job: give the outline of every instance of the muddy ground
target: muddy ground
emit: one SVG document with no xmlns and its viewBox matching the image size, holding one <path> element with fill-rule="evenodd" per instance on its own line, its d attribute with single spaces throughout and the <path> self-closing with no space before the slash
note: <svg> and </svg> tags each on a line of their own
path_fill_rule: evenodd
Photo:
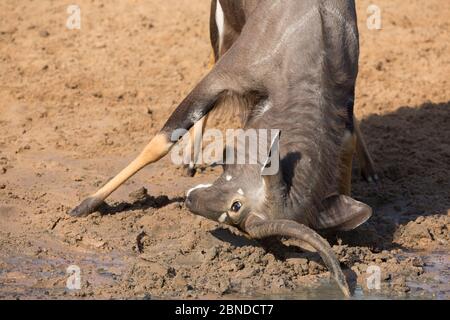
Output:
<svg viewBox="0 0 450 320">
<path fill-rule="evenodd" d="M 198 183 L 212 181 L 220 172 L 221 168 L 207 168 L 192 178 L 182 177 L 182 171 L 166 159 L 145 169 L 114 194 L 100 213 L 81 219 L 69 218 L 66 212 L 126 165 L 153 136 L 181 100 L 207 71 L 210 53 L 208 30 L 209 1 L 160 0 L 78 0 L 82 18 L 81 30 L 69 30 L 65 27 L 67 2 L 1 0 L 0 8 L 0 298 L 235 298 L 260 297 L 283 298 L 341 298 L 340 293 L 331 281 L 320 259 L 314 254 L 301 252 L 292 241 L 262 246 L 230 229 L 190 214 L 183 205 L 185 191 Z M 418 1 L 378 0 L 376 4 L 382 9 L 382 30 L 367 30 L 366 11 L 370 1 L 362 0 L 358 2 L 361 38 L 361 59 L 357 95 L 357 113 L 383 182 L 381 189 L 363 182 L 355 174 L 353 196 L 371 205 L 375 212 L 370 221 L 353 232 L 328 236 L 356 290 L 356 298 L 450 298 L 449 276 L 450 174 L 450 2 L 439 0 Z M 82 289 L 73 291 L 66 289 L 66 270 L 72 264 L 81 268 Z M 381 290 L 368 290 L 367 285 L 367 268 L 373 265 L 381 267 Z M 148 190 L 148 195 L 136 193 L 142 186 Z"/>
</svg>

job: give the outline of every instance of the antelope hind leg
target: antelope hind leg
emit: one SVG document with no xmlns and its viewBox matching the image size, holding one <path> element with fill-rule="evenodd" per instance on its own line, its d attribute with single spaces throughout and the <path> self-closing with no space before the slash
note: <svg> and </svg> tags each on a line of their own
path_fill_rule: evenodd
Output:
<svg viewBox="0 0 450 320">
<path fill-rule="evenodd" d="M 354 125 L 356 137 L 356 152 L 362 177 L 369 182 L 379 182 L 379 177 L 375 168 L 375 166 L 363 136 L 360 128 L 359 123 L 354 116 Z"/>
<path fill-rule="evenodd" d="M 339 193 L 343 195 L 351 196 L 351 186 L 352 172 L 353 156 L 355 152 L 357 141 L 356 143 L 357 138 L 355 133 L 351 133 L 351 132 L 347 130 L 344 137 L 341 154 L 339 173 L 340 174 L 338 182 Z"/>
</svg>

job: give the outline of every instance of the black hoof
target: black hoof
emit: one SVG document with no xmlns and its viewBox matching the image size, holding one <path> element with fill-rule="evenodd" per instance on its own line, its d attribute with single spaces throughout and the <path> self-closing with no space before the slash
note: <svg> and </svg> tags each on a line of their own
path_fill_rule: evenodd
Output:
<svg viewBox="0 0 450 320">
<path fill-rule="evenodd" d="M 374 173 L 374 174 L 367 176 L 363 175 L 363 178 L 371 187 L 372 188 L 378 192 L 382 192 L 383 188 L 384 189 L 383 185 L 382 180 L 378 174 Z"/>
<path fill-rule="evenodd" d="M 97 211 L 98 208 L 104 203 L 103 200 L 101 200 L 94 198 L 87 198 L 78 206 L 69 212 L 68 214 L 73 217 L 85 217 Z"/>
<path fill-rule="evenodd" d="M 378 174 L 372 174 L 374 175 L 364 176 L 362 177 L 369 183 L 378 183 L 380 182 L 380 178 L 379 178 Z"/>
<path fill-rule="evenodd" d="M 197 171 L 195 167 L 185 166 L 183 171 L 183 175 L 187 177 L 194 177 Z"/>
</svg>

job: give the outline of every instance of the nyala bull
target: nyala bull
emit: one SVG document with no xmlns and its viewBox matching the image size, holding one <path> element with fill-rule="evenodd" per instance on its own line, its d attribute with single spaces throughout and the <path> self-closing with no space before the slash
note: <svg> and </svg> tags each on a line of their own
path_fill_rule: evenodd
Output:
<svg viewBox="0 0 450 320">
<path fill-rule="evenodd" d="M 358 71 L 359 41 L 354 0 L 213 0 L 211 14 L 211 40 L 216 63 L 212 69 L 180 104 L 160 131 L 133 162 L 97 192 L 86 199 L 69 214 L 79 217 L 93 213 L 112 192 L 142 168 L 164 157 L 177 142 L 170 139 L 174 130 L 203 126 L 209 113 L 223 98 L 232 96 L 240 100 L 245 109 L 244 128 L 280 130 L 279 141 L 271 141 L 272 155 L 279 154 L 280 168 L 275 175 L 263 175 L 267 161 L 256 164 L 225 165 L 223 173 L 214 184 L 195 187 L 188 192 L 185 204 L 192 212 L 216 221 L 234 226 L 255 239 L 277 236 L 293 237 L 303 241 L 317 250 L 345 295 L 350 295 L 349 287 L 337 260 L 328 242 L 315 231 L 324 230 L 352 230 L 366 221 L 372 214 L 370 207 L 350 197 L 353 153 L 357 153 L 364 176 L 369 180 L 376 179 L 372 162 L 354 117 L 355 84 Z"/>
</svg>

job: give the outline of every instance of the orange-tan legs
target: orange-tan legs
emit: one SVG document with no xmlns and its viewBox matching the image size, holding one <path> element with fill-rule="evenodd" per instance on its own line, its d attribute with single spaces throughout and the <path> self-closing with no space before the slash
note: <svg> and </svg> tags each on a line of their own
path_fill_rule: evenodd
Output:
<svg viewBox="0 0 450 320">
<path fill-rule="evenodd" d="M 343 142 L 342 147 L 341 156 L 339 183 L 338 188 L 339 186 L 339 194 L 344 195 L 351 196 L 351 186 L 352 172 L 353 156 L 355 152 L 357 141 L 356 143 L 357 138 L 355 133 L 352 134 L 350 131 L 346 131 Z"/>
<path fill-rule="evenodd" d="M 369 182 L 378 182 L 379 178 L 374 167 L 374 163 L 365 142 L 357 120 L 354 117 L 354 133 L 346 132 L 342 146 L 339 183 L 339 192 L 343 195 L 351 196 L 351 183 L 352 175 L 353 155 L 356 153 L 362 177 Z"/>
<path fill-rule="evenodd" d="M 86 216 L 96 211 L 96 210 L 111 193 L 113 192 L 127 180 L 143 168 L 149 164 L 157 161 L 166 155 L 170 150 L 173 145 L 165 134 L 160 133 L 154 137 L 151 141 L 145 148 L 140 155 L 115 177 L 94 194 L 90 196 L 77 207 L 70 212 L 69 215 L 79 217 Z"/>
<path fill-rule="evenodd" d="M 211 52 L 210 56 L 210 60 L 208 66 L 209 69 L 212 69 L 214 66 L 216 62 L 215 56 L 214 53 L 215 52 Z"/>
</svg>

